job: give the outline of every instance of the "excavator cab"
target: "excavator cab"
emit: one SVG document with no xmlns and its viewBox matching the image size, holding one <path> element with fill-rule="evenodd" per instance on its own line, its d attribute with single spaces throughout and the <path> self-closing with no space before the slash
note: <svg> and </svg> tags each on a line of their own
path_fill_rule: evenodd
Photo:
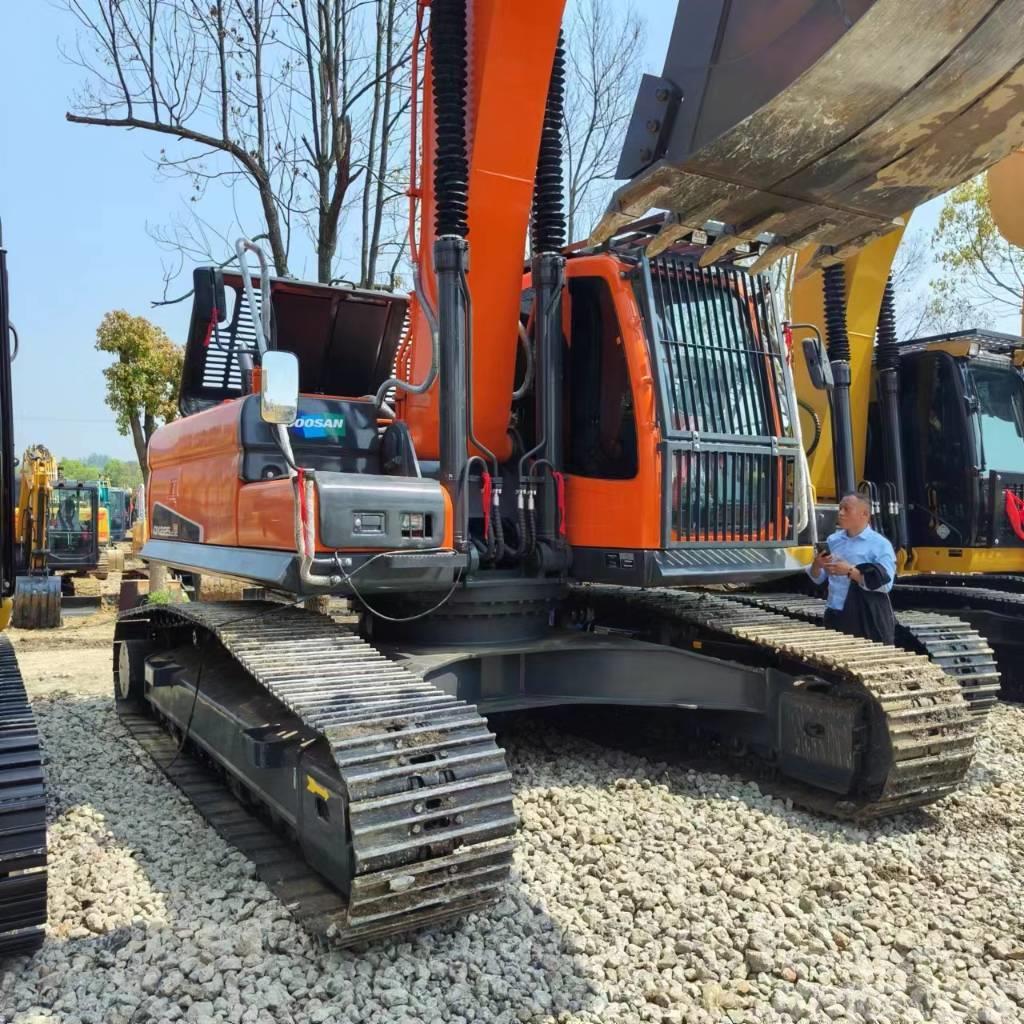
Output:
<svg viewBox="0 0 1024 1024">
<path fill-rule="evenodd" d="M 574 578 L 634 585 L 670 585 L 700 578 L 733 583 L 800 569 L 797 553 L 799 505 L 807 506 L 799 490 L 801 449 L 795 431 L 794 403 L 785 372 L 785 346 L 768 281 L 729 261 L 701 267 L 702 244 L 683 243 L 651 260 L 644 247 L 658 228 L 657 220 L 620 235 L 610 245 L 569 258 L 567 267 L 565 376 L 567 537 L 572 549 Z"/>
<path fill-rule="evenodd" d="M 1024 549 L 1024 380 L 1020 374 L 1024 359 L 1024 338 L 978 329 L 903 342 L 898 346 L 900 419 L 904 456 L 910 547 L 920 555 L 923 549 L 942 549 L 954 571 L 967 571 L 991 550 Z M 885 450 L 878 405 L 872 406 L 870 456 L 866 467 L 868 479 L 886 488 L 889 484 L 882 456 Z M 895 524 L 885 521 L 882 527 L 895 536 Z M 929 564 L 939 551 L 930 551 Z"/>
<path fill-rule="evenodd" d="M 50 494 L 49 508 L 47 569 L 56 572 L 95 569 L 99 562 L 99 555 L 103 526 L 97 485 L 72 481 L 58 481 Z"/>
</svg>

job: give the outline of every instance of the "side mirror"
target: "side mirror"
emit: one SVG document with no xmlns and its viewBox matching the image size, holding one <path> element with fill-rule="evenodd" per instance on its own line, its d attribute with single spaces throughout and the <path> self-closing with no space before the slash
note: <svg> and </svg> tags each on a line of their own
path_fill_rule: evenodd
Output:
<svg viewBox="0 0 1024 1024">
<path fill-rule="evenodd" d="M 834 389 L 834 381 L 832 368 L 819 336 L 802 339 L 802 344 L 805 360 L 811 382 L 815 389 L 830 391 Z"/>
<path fill-rule="evenodd" d="M 295 422 L 298 414 L 299 374 L 299 363 L 294 353 L 272 350 L 263 354 L 260 375 L 260 407 L 262 419 L 268 423 L 289 426 Z"/>
</svg>

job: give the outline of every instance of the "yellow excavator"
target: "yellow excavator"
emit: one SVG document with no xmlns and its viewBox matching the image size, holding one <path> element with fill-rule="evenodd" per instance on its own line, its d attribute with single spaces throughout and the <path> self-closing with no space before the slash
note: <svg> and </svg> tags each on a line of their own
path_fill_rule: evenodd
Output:
<svg viewBox="0 0 1024 1024">
<path fill-rule="evenodd" d="M 0 961 L 9 956 L 32 954 L 43 942 L 47 908 L 46 796 L 39 737 L 10 639 L 0 632 Z M 15 512 L 15 490 L 11 360 L 17 353 L 17 337 L 10 322 L 6 254 L 0 229 L 0 630 L 5 630 L 10 622 L 15 584 L 15 535 L 12 529 Z"/>
<path fill-rule="evenodd" d="M 103 579 L 108 571 L 109 512 L 100 502 L 100 487 L 96 482 L 64 480 L 59 464 L 44 445 L 31 445 L 22 456 L 18 486 L 18 500 L 14 520 L 18 573 L 14 603 L 13 624 L 20 628 L 55 628 L 61 625 L 61 595 L 73 593 L 73 576 L 91 573 Z"/>
<path fill-rule="evenodd" d="M 969 699 L 978 707 L 989 706 L 1000 690 L 987 649 L 996 657 L 1004 699 L 1022 699 L 1024 684 L 1024 338 L 977 328 L 898 342 L 891 269 L 902 234 L 902 228 L 870 244 L 854 256 L 816 272 L 807 253 L 799 260 L 792 297 L 792 317 L 827 336 L 833 383 L 823 388 L 821 369 L 798 353 L 793 375 L 815 444 L 808 461 L 817 500 L 818 532 L 831 530 L 839 496 L 857 488 L 871 497 L 877 526 L 890 537 L 897 551 L 901 576 L 893 592 L 901 644 L 917 650 L 922 631 L 931 633 L 943 658 L 962 676 Z M 1001 233 L 1014 244 L 1024 243 L 1024 153 L 1016 150 L 988 171 L 992 215 Z M 815 622 L 821 617 L 821 601 L 780 594 L 760 603 Z M 952 615 L 972 626 L 986 641 L 942 628 L 944 615 Z"/>
<path fill-rule="evenodd" d="M 24 452 L 21 460 L 17 504 L 14 516 L 17 562 L 20 572 L 17 578 L 14 599 L 13 624 L 19 628 L 55 628 L 61 626 L 61 576 L 50 573 L 49 526 L 57 479 L 57 461 L 44 445 L 32 445 Z"/>
</svg>

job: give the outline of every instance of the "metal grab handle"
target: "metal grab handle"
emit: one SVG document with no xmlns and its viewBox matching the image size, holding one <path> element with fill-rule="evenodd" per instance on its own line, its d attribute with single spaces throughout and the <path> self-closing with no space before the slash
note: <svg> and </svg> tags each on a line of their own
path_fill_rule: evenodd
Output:
<svg viewBox="0 0 1024 1024">
<path fill-rule="evenodd" d="M 13 323 L 8 320 L 8 327 L 14 341 L 14 347 L 10 357 L 10 362 L 13 363 L 17 357 L 20 349 L 20 341 L 18 333 Z"/>
<path fill-rule="evenodd" d="M 236 241 L 236 251 L 253 325 L 258 350 L 261 355 L 267 351 L 269 346 L 271 320 L 270 279 L 269 264 L 265 254 L 261 248 L 249 239 L 241 238 Z M 251 276 L 248 270 L 246 251 L 255 252 L 260 268 L 260 317 L 251 316 L 255 309 L 255 294 L 252 287 Z"/>
</svg>

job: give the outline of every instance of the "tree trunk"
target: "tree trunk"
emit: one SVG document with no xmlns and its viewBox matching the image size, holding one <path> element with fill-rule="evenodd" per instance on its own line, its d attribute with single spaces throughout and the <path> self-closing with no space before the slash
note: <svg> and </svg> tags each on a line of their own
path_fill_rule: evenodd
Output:
<svg viewBox="0 0 1024 1024">
<path fill-rule="evenodd" d="M 275 274 L 281 277 L 288 276 L 288 258 L 283 238 L 281 224 L 276 205 L 273 189 L 268 185 L 259 184 L 258 188 L 267 231 L 267 238 L 270 245 Z"/>
<path fill-rule="evenodd" d="M 144 482 L 147 476 L 147 441 L 139 415 L 133 412 L 129 418 L 134 444 L 139 465 L 142 473 Z"/>
</svg>

